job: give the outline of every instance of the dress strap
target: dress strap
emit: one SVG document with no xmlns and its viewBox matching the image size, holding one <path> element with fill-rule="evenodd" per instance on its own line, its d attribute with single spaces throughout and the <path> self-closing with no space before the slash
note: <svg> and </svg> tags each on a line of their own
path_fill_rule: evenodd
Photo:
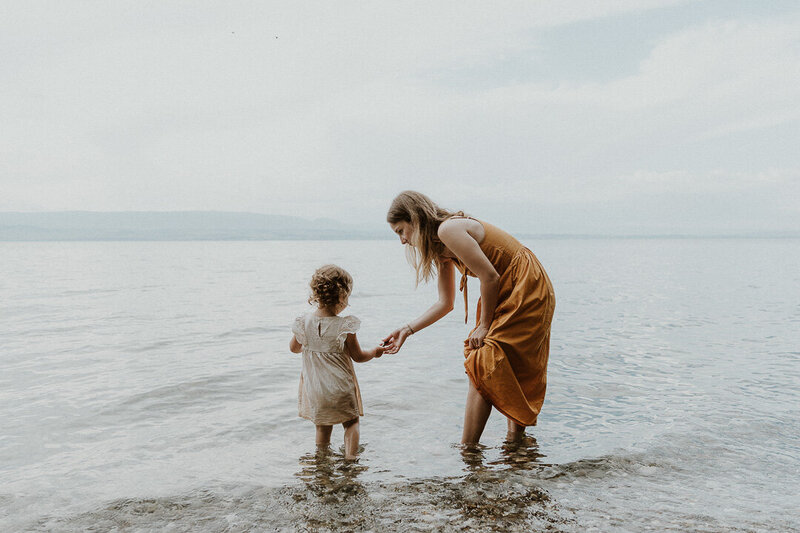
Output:
<svg viewBox="0 0 800 533">
<path fill-rule="evenodd" d="M 464 302 L 464 307 L 465 319 L 464 317 L 465 325 L 468 321 L 468 281 L 467 270 L 465 266 L 460 282 L 459 289 L 463 294 Z"/>
<path fill-rule="evenodd" d="M 465 265 L 462 264 L 464 271 L 463 269 L 462 275 L 459 286 L 459 290 L 463 293 L 464 299 L 465 320 L 465 324 L 468 323 L 468 271 Z M 448 218 L 453 219 L 468 219 L 478 221 L 478 219 L 468 215 L 454 215 Z"/>
</svg>

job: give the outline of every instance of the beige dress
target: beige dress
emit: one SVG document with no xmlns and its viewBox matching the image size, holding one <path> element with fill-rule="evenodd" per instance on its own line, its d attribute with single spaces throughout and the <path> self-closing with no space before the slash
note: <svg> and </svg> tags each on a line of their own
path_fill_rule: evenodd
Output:
<svg viewBox="0 0 800 533">
<path fill-rule="evenodd" d="M 352 360 L 345 350 L 344 343 L 348 333 L 356 333 L 360 325 L 359 319 L 353 316 L 320 317 L 310 312 L 295 319 L 292 330 L 298 342 L 303 346 L 302 363 L 302 371 L 300 380 L 298 408 L 300 417 L 310 420 L 317 425 L 331 425 L 346 422 L 363 415 L 361 397 Z"/>
</svg>

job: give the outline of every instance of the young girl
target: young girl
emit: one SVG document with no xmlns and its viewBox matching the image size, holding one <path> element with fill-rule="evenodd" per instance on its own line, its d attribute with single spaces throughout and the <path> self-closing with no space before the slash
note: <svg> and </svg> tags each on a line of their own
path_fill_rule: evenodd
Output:
<svg viewBox="0 0 800 533">
<path fill-rule="evenodd" d="M 360 393 L 352 361 L 365 362 L 382 355 L 385 349 L 380 346 L 364 351 L 355 336 L 361 322 L 354 316 L 339 317 L 339 313 L 347 306 L 353 283 L 351 276 L 343 269 L 335 265 L 324 265 L 314 273 L 310 283 L 311 293 L 309 303 L 317 305 L 317 309 L 295 319 L 292 329 L 294 335 L 290 342 L 290 350 L 294 353 L 303 353 L 303 361 L 299 392 L 299 416 L 316 423 L 316 445 L 323 448 L 329 445 L 333 425 L 342 423 L 344 429 L 345 459 L 355 459 L 358 453 L 359 439 L 359 416 L 364 416 Z"/>
</svg>

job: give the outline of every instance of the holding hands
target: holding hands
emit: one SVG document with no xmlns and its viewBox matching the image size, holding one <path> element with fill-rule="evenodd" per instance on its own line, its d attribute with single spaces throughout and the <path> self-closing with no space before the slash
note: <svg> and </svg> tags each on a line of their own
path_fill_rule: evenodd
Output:
<svg viewBox="0 0 800 533">
<path fill-rule="evenodd" d="M 383 353 L 390 354 L 394 354 L 398 352 L 408 337 L 415 333 L 408 324 L 397 329 L 384 338 L 379 347 L 383 348 Z M 474 349 L 481 348 L 484 344 L 484 340 L 488 333 L 488 327 L 479 324 L 471 333 L 468 339 L 464 341 L 465 348 Z"/>
<path fill-rule="evenodd" d="M 414 333 L 414 332 L 409 325 L 404 325 L 391 333 L 382 340 L 382 345 L 385 349 L 384 353 L 389 354 L 394 354 L 398 352 L 408 337 Z"/>
</svg>

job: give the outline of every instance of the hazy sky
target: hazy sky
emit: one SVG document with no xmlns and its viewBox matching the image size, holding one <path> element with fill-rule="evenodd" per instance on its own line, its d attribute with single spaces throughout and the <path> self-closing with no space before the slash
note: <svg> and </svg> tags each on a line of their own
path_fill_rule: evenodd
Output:
<svg viewBox="0 0 800 533">
<path fill-rule="evenodd" d="M 40 1 L 3 1 L 0 19 L 0 211 L 85 210 L 228 210 L 331 218 L 363 224 L 381 224 L 392 196 L 406 188 L 424 191 L 446 208 L 463 209 L 510 230 L 531 232 L 714 232 L 800 230 L 800 4 L 795 0 L 628 0 L 356 2 Z"/>
</svg>

